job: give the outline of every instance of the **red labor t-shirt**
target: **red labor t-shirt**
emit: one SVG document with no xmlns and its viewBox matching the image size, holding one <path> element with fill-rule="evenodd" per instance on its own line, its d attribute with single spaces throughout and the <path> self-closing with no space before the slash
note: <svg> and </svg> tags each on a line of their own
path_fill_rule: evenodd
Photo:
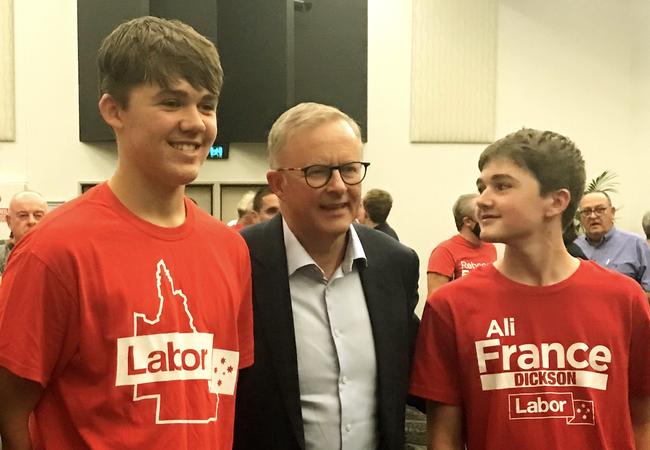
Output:
<svg viewBox="0 0 650 450">
<path fill-rule="evenodd" d="M 478 245 L 474 245 L 458 234 L 447 240 L 440 243 L 432 252 L 430 256 L 427 271 L 429 273 L 437 273 L 445 276 L 451 279 L 458 279 L 478 267 L 488 265 L 494 262 L 497 257 L 496 249 L 494 245 L 490 243 L 482 242 Z"/>
<path fill-rule="evenodd" d="M 249 254 L 242 238 L 186 200 L 186 222 L 177 228 L 161 228 L 137 218 L 119 202 L 105 183 L 51 213 L 17 246 L 6 270 L 0 295 L 0 364 L 15 374 L 40 383 L 44 388 L 30 427 L 35 448 L 65 449 L 80 448 L 107 449 L 231 449 L 234 413 L 234 396 L 238 370 L 253 363 L 252 309 Z"/>
<path fill-rule="evenodd" d="M 409 392 L 430 400 L 462 407 L 468 450 L 549 449 L 633 450 L 634 444 L 628 397 L 650 396 L 650 313 L 646 296 L 633 280 L 602 268 L 591 262 L 583 261 L 577 271 L 566 280 L 551 286 L 537 287 L 514 283 L 492 266 L 478 269 L 470 276 L 441 287 L 428 299 L 419 331 Z"/>
</svg>

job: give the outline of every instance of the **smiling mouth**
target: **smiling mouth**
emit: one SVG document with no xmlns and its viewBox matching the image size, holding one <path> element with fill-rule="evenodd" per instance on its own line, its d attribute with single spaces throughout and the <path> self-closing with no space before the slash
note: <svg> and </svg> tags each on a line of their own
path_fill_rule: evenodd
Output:
<svg viewBox="0 0 650 450">
<path fill-rule="evenodd" d="M 194 151 L 199 149 L 200 145 L 198 144 L 186 143 L 170 143 L 170 146 L 177 150 L 184 151 Z"/>
</svg>

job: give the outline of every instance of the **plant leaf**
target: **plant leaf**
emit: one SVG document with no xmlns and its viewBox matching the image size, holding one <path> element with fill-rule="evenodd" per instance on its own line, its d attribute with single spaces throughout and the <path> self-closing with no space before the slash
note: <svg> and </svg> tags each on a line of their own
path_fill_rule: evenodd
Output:
<svg viewBox="0 0 650 450">
<path fill-rule="evenodd" d="M 618 192 L 616 188 L 620 183 L 615 179 L 619 176 L 615 172 L 606 170 L 595 178 L 591 180 L 586 189 L 584 193 L 588 193 L 596 191 L 609 192 Z"/>
</svg>

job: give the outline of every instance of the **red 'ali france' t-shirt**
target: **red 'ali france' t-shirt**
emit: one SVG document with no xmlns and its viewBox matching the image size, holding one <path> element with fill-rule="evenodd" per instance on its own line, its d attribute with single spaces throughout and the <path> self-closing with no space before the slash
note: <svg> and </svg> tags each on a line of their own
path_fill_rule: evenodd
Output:
<svg viewBox="0 0 650 450">
<path fill-rule="evenodd" d="M 185 200 L 186 220 L 180 227 L 162 228 L 141 220 L 122 205 L 105 183 L 47 215 L 16 247 L 9 260 L 0 291 L 0 364 L 16 375 L 38 382 L 45 388 L 30 427 L 35 449 L 200 449 L 229 450 L 232 446 L 234 399 L 238 369 L 253 364 L 251 288 L 249 255 L 242 237 Z"/>
<path fill-rule="evenodd" d="M 474 245 L 459 234 L 451 238 L 442 242 L 432 251 L 428 262 L 427 273 L 437 273 L 452 279 L 457 279 L 467 274 L 476 268 L 491 264 L 497 259 L 496 247 L 491 243 L 482 242 L 478 245 Z"/>
<path fill-rule="evenodd" d="M 460 406 L 464 414 L 468 450 L 548 449 L 633 450 L 634 441 L 627 396 L 650 396 L 650 313 L 646 296 L 635 281 L 583 260 L 577 271 L 564 281 L 550 286 L 536 287 L 512 282 L 492 266 L 477 269 L 471 276 L 443 286 L 430 297 L 425 307 L 416 347 L 410 390 L 412 394 L 443 403 Z"/>
</svg>

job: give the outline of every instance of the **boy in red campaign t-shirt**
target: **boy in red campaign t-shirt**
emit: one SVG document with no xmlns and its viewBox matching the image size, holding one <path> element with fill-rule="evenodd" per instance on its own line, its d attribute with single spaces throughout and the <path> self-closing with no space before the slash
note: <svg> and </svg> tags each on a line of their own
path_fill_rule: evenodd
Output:
<svg viewBox="0 0 650 450">
<path fill-rule="evenodd" d="M 562 229 L 570 226 L 585 185 L 584 160 L 572 141 L 554 132 L 522 129 L 488 146 L 479 159 L 480 176 L 476 182 L 480 193 L 477 202 L 482 241 L 505 243 L 504 258 L 436 291 L 427 301 L 417 341 L 410 387 L 411 394 L 427 398 L 428 445 L 437 450 L 520 450 L 554 449 L 625 450 L 650 449 L 650 312 L 645 295 L 633 280 L 568 254 L 562 240 Z"/>
<path fill-rule="evenodd" d="M 215 45 L 182 22 L 144 16 L 119 25 L 101 44 L 98 58 L 101 95 L 98 110 L 116 133 L 118 164 L 112 178 L 46 216 L 12 251 L 0 291 L 0 430 L 3 446 L 12 449 L 193 449 L 231 450 L 238 370 L 253 363 L 252 309 L 249 253 L 242 238 L 185 198 L 185 186 L 194 180 L 216 136 L 216 109 L 223 76 Z"/>
</svg>

